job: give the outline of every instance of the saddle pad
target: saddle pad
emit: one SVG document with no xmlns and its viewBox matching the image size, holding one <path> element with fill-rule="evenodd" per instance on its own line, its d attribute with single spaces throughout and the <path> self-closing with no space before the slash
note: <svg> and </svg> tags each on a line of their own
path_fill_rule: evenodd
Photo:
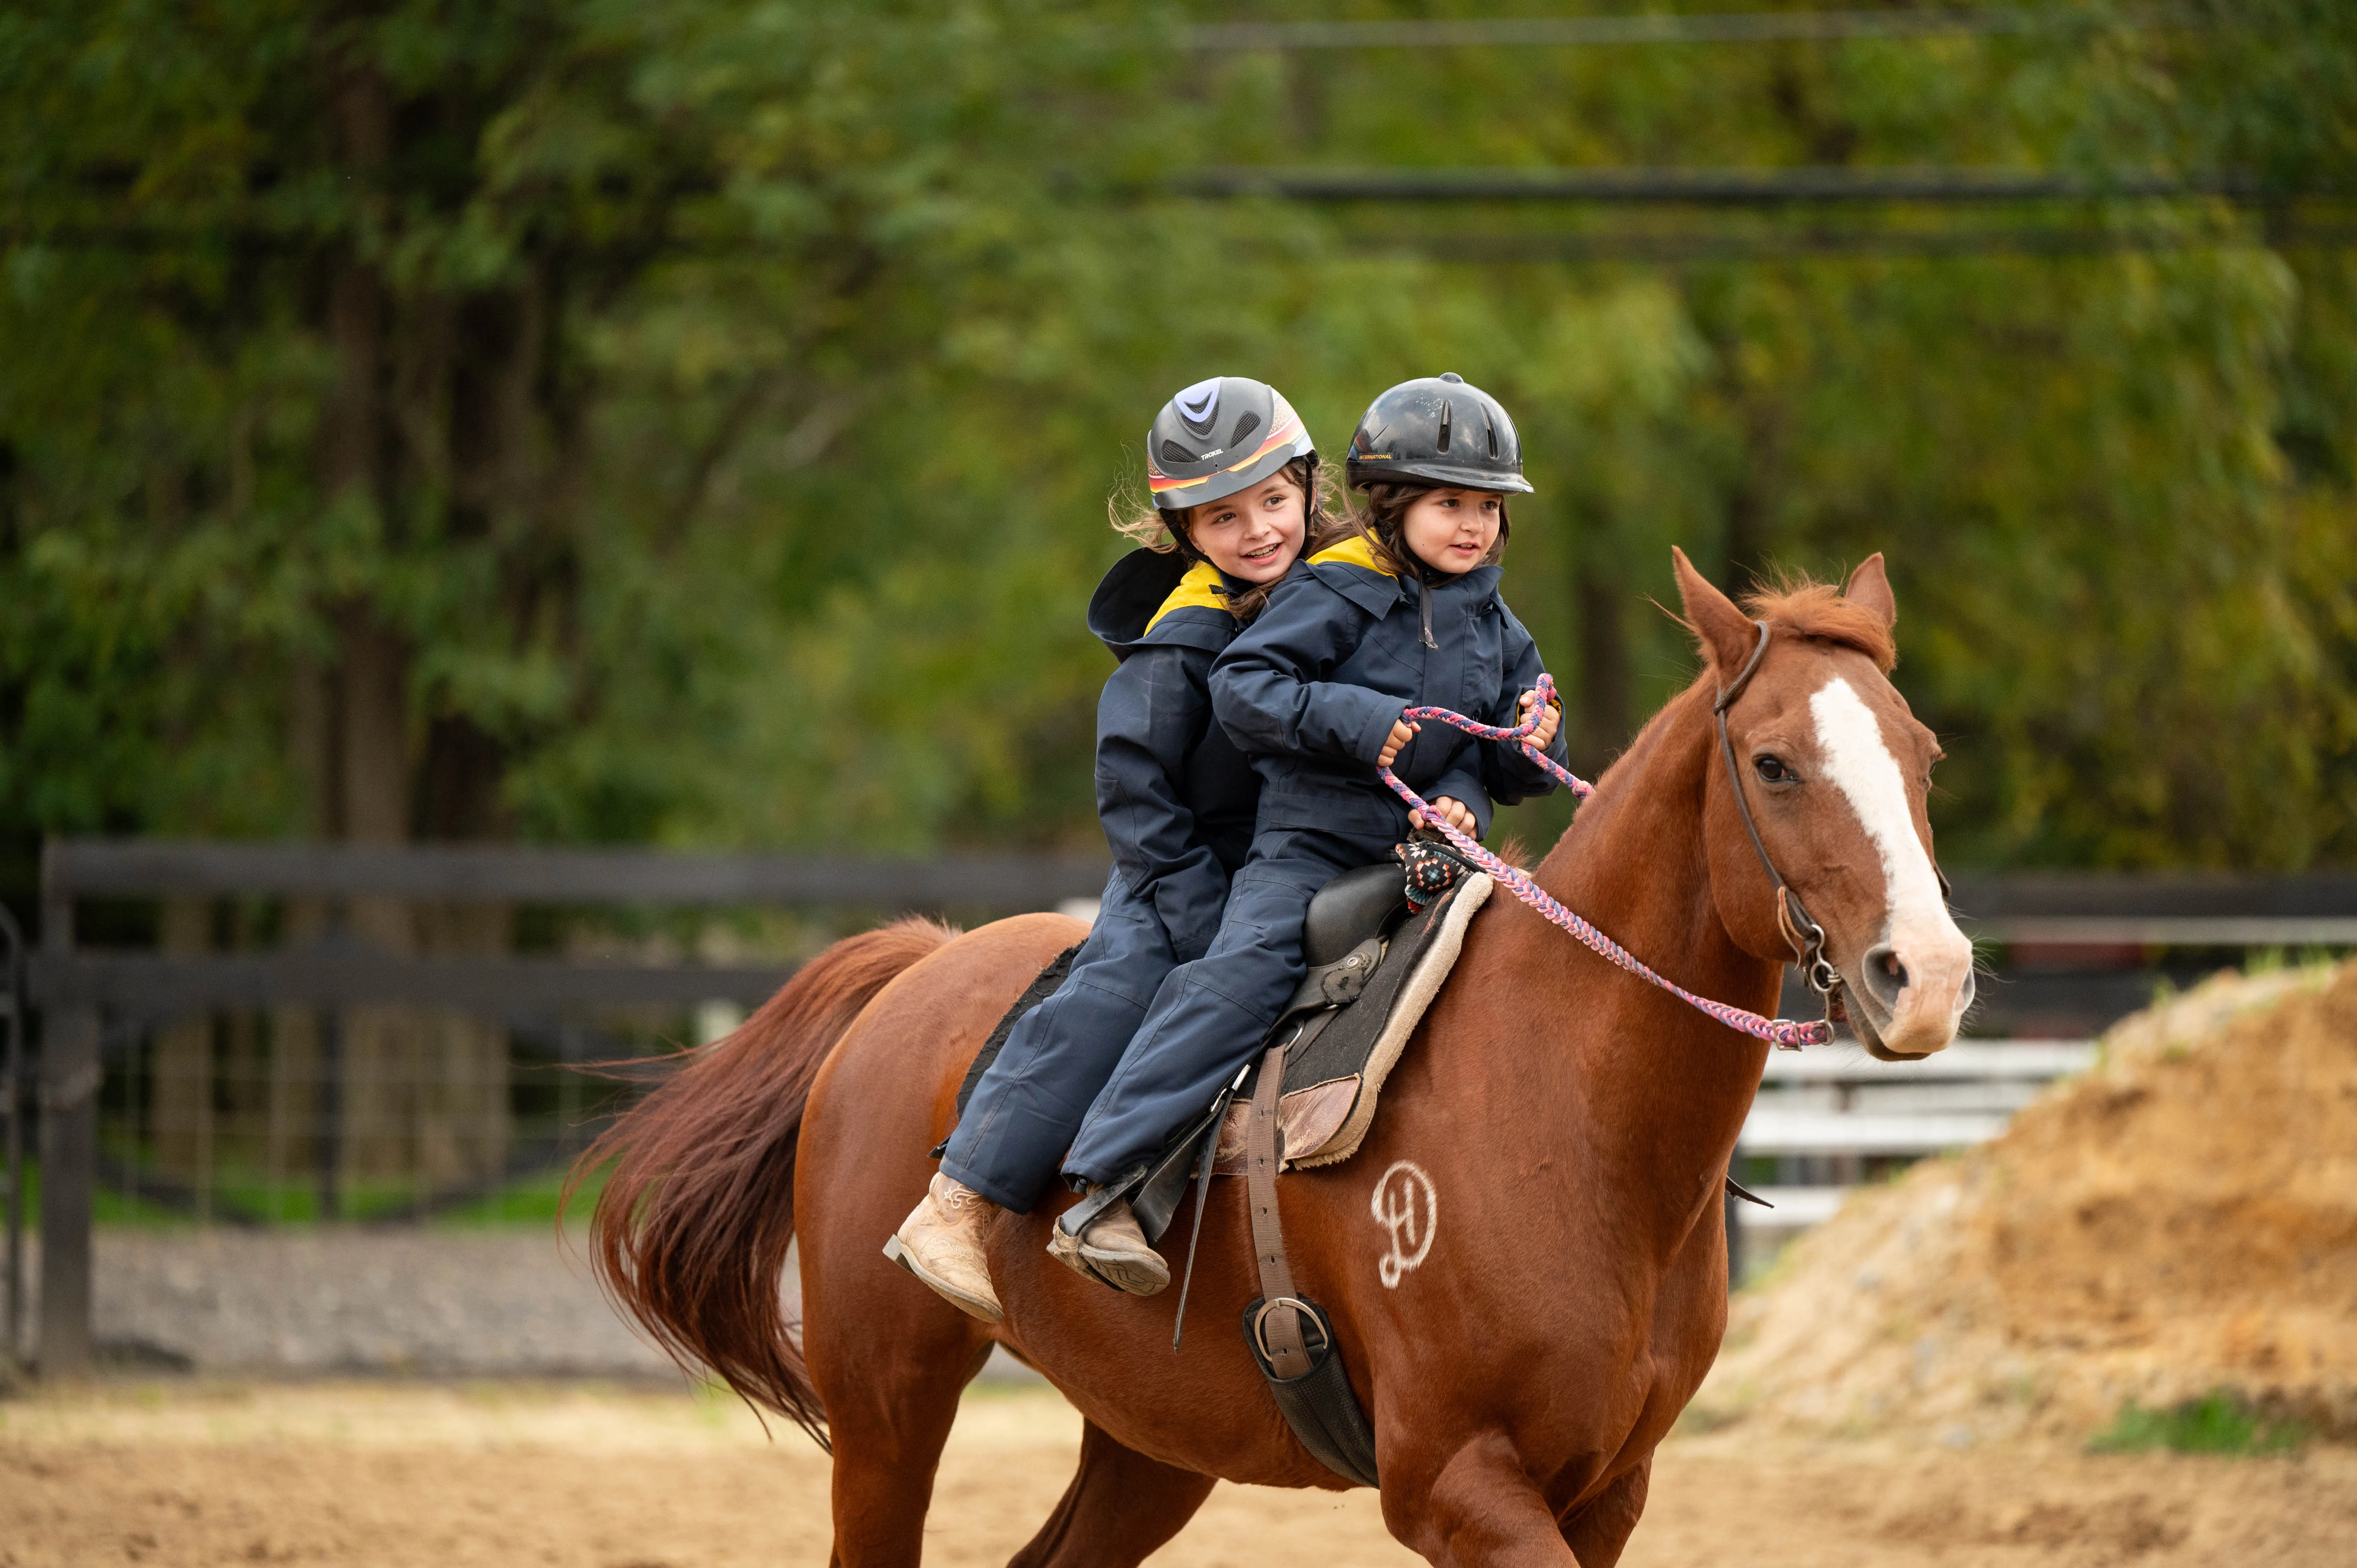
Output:
<svg viewBox="0 0 2357 1568">
<path fill-rule="evenodd" d="M 1466 929 L 1495 886 L 1490 875 L 1477 872 L 1397 930 L 1361 999 L 1341 1011 L 1311 1040 L 1287 1056 L 1277 1116 L 1285 1134 L 1286 1169 L 1337 1164 L 1355 1155 L 1374 1118 L 1382 1088 L 1460 953 Z M 1228 1111 L 1217 1150 L 1216 1174 L 1243 1174 L 1249 1104 L 1237 1103 Z"/>
<path fill-rule="evenodd" d="M 997 1023 L 968 1069 L 956 1097 L 957 1113 L 962 1117 L 981 1077 L 997 1057 L 1021 1016 L 1051 996 L 1067 977 L 1082 944 L 1075 944 L 1062 951 L 1042 970 Z"/>
</svg>

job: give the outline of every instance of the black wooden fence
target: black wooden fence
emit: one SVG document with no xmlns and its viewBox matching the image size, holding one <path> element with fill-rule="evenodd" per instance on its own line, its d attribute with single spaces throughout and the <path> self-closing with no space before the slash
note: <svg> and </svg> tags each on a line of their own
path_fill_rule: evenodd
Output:
<svg viewBox="0 0 2357 1568">
<path fill-rule="evenodd" d="M 316 1014 L 328 1038 L 350 1008 L 431 1008 L 524 1026 L 560 1026 L 602 1009 L 759 1004 L 791 972 L 790 965 L 596 962 L 559 957 L 403 956 L 357 940 L 338 916 L 371 899 L 436 905 L 824 908 L 856 916 L 920 911 L 974 916 L 1045 908 L 1097 893 L 1106 872 L 1102 860 L 988 855 L 894 862 L 808 855 L 736 856 L 450 846 L 274 846 L 84 841 L 54 843 L 44 856 L 40 945 L 19 971 L 0 952 L 0 980 L 41 1015 L 37 1082 L 25 1087 L 17 1040 L 22 1006 L 10 1007 L 0 1093 L 10 1153 L 9 1311 L 16 1312 L 17 1160 L 27 1087 L 38 1114 L 41 1189 L 40 1361 L 48 1373 L 72 1374 L 92 1365 L 90 1242 L 94 1197 L 104 1162 L 97 1111 L 108 1071 L 102 1041 L 214 1009 L 297 1009 Z M 2053 876 L 1958 877 L 1954 902 L 1969 930 L 2001 958 L 1984 993 L 1981 1035 L 2086 1035 L 2149 1001 L 2158 977 L 2190 978 L 2255 948 L 2357 947 L 2357 877 L 2281 878 Z M 75 942 L 77 909 L 96 900 L 258 898 L 306 902 L 325 915 L 314 938 L 267 952 L 190 953 L 85 949 Z"/>
<path fill-rule="evenodd" d="M 576 1018 L 601 1009 L 760 1003 L 791 973 L 791 966 L 601 962 L 551 957 L 403 956 L 360 941 L 339 916 L 369 899 L 437 905 L 829 908 L 887 916 L 902 911 L 1003 913 L 1048 908 L 1102 889 L 1103 861 L 1006 856 L 945 857 L 912 863 L 804 855 L 735 856 L 462 846 L 271 846 L 141 842 L 60 842 L 49 845 L 43 861 L 41 944 L 26 967 L 30 1000 L 43 1022 L 35 1099 L 39 1114 L 41 1264 L 39 1359 L 46 1373 L 71 1375 L 92 1365 L 90 1235 L 102 1154 L 97 1135 L 104 1031 L 219 1009 L 315 1009 L 329 1042 L 347 1009 L 403 1006 L 477 1015 L 516 1025 Z M 264 953 L 188 954 L 81 949 L 75 938 L 78 908 L 94 900 L 236 897 L 307 901 L 325 913 L 322 932 L 307 942 Z"/>
</svg>

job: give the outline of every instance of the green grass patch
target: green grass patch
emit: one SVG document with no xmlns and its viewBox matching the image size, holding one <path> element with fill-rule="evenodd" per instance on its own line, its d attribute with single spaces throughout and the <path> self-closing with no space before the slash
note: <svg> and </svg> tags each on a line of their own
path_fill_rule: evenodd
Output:
<svg viewBox="0 0 2357 1568">
<path fill-rule="evenodd" d="M 2228 1391 L 2220 1389 L 2198 1400 L 2155 1411 L 2131 1400 L 2122 1410 L 2111 1427 L 2090 1441 L 2089 1451 L 2101 1454 L 2125 1454 L 2163 1449 L 2175 1453 L 2254 1456 L 2293 1452 L 2306 1440 L 2307 1433 L 2297 1422 L 2271 1419 Z"/>
<path fill-rule="evenodd" d="M 434 1219 L 435 1225 L 451 1228 L 473 1228 L 523 1225 L 546 1227 L 554 1224 L 566 1172 L 564 1167 L 554 1167 L 521 1178 L 475 1201 L 441 1210 Z M 592 1213 L 611 1171 L 611 1161 L 591 1172 L 576 1192 L 568 1213 L 568 1223 L 580 1224 Z"/>
<path fill-rule="evenodd" d="M 216 1178 L 209 1215 L 143 1192 L 102 1180 L 92 1193 L 93 1222 L 102 1227 L 154 1230 L 189 1230 L 209 1222 L 301 1228 L 323 1222 L 317 1178 L 307 1175 L 273 1181 L 260 1175 L 224 1167 Z M 555 1222 L 566 1167 L 553 1165 L 459 1203 L 431 1206 L 424 1222 L 440 1228 L 546 1228 Z M 418 1193 L 410 1183 L 346 1183 L 339 1192 L 336 1219 L 350 1222 L 401 1220 L 416 1213 Z M 575 1225 L 587 1221 L 611 1171 L 608 1165 L 590 1173 L 576 1197 L 569 1217 Z M 40 1173 L 38 1160 L 27 1159 L 24 1210 L 28 1229 L 39 1228 Z"/>
<path fill-rule="evenodd" d="M 91 1195 L 92 1222 L 99 1226 L 163 1230 L 193 1229 L 199 1223 L 196 1218 L 150 1198 L 101 1185 Z M 37 1192 L 27 1191 L 27 1225 L 38 1227 L 39 1211 Z"/>
</svg>

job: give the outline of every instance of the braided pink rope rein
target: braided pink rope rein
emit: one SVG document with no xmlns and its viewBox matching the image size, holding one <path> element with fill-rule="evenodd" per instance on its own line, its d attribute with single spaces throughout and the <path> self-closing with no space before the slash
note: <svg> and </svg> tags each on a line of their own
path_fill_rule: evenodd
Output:
<svg viewBox="0 0 2357 1568">
<path fill-rule="evenodd" d="M 1503 862 L 1445 820 L 1387 768 L 1378 768 L 1379 776 L 1393 791 L 1448 840 L 1460 854 L 1479 866 L 1548 919 L 1609 961 L 1669 993 L 1732 1028 L 1787 1049 L 1830 1043 L 1833 1026 L 1824 1021 L 1803 1022 L 1770 1018 L 1692 993 L 1660 974 L 1535 884 L 1528 874 Z M 1529 741 L 1546 705 L 1556 698 L 1552 677 L 1542 672 L 1536 689 L 1539 698 L 1521 725 L 1504 727 L 1486 725 L 1446 708 L 1427 706 L 1406 708 L 1403 716 L 1412 723 L 1430 718 L 1483 739 L 1513 743 L 1583 801 L 1592 795 L 1594 787 L 1556 764 Z"/>
</svg>

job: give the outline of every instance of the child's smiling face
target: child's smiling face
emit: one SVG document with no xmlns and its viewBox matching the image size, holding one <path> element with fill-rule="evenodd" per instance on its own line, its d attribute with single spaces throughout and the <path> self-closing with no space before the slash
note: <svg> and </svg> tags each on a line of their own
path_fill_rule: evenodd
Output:
<svg viewBox="0 0 2357 1568">
<path fill-rule="evenodd" d="M 1281 471 L 1255 486 L 1190 510 L 1186 527 L 1190 543 L 1230 578 L 1256 585 L 1273 583 L 1285 575 L 1300 553 L 1306 530 L 1306 496 L 1288 476 Z"/>
<path fill-rule="evenodd" d="M 1401 521 L 1404 542 L 1416 558 L 1437 572 L 1459 575 L 1482 564 L 1498 540 L 1505 499 L 1498 492 L 1437 487 L 1425 490 L 1410 502 Z"/>
</svg>

